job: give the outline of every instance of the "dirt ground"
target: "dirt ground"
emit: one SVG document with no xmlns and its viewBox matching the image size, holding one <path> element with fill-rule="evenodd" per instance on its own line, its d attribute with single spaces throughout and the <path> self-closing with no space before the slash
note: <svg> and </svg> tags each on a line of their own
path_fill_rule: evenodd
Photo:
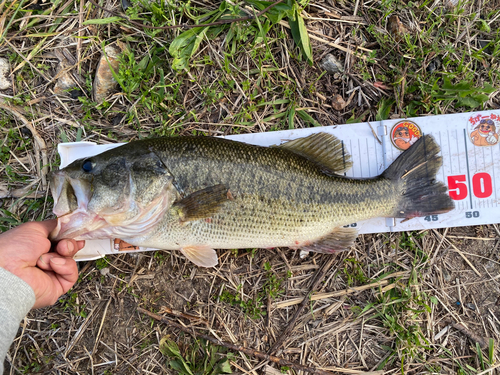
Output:
<svg viewBox="0 0 500 375">
<path fill-rule="evenodd" d="M 125 19 L 122 12 L 126 1 L 66 1 L 0 1 L 0 57 L 9 62 L 0 79 L 0 118 L 0 226 L 1 232 L 26 221 L 52 218 L 52 201 L 46 179 L 47 173 L 58 168 L 57 143 L 85 140 L 103 144 L 157 136 L 238 134 L 500 108 L 498 96 L 500 41 L 498 4 L 486 1 L 444 2 L 354 1 L 290 1 L 255 19 L 210 27 L 196 48 L 173 50 L 174 41 L 190 29 L 149 29 L 140 25 L 160 27 L 254 16 L 253 7 L 265 7 L 272 3 L 219 1 L 215 2 L 131 2 Z M 18 335 L 6 358 L 6 374 L 218 374 L 207 362 L 226 363 L 235 374 L 306 374 L 293 364 L 278 364 L 232 349 L 205 347 L 197 337 L 201 334 L 266 354 L 277 341 L 273 354 L 319 373 L 346 374 L 499 374 L 500 306 L 500 234 L 498 224 L 407 233 L 361 235 L 352 248 L 335 256 L 312 253 L 303 258 L 292 249 L 218 251 L 219 265 L 211 269 L 197 268 L 177 252 L 162 251 L 108 256 L 105 260 L 80 263 L 80 279 L 54 306 L 31 311 L 21 324 Z M 109 61 L 115 64 L 115 75 L 100 73 L 99 67 Z M 167 338 L 178 345 L 178 357 L 165 350 Z M 327 72 L 323 61 L 329 53 L 333 58 L 334 71 Z M 113 62 L 113 52 L 102 48 L 117 45 L 123 53 Z M 137 308 L 164 316 L 171 324 L 150 317 Z M 121 83 L 97 88 L 96 78 Z"/>
<path fill-rule="evenodd" d="M 221 265 L 212 270 L 201 269 L 188 263 L 176 253 L 162 252 L 162 259 L 152 253 L 113 256 L 107 266 L 99 270 L 94 261 L 82 264 L 81 279 L 70 293 L 77 296 L 72 304 L 66 304 L 67 297 L 55 306 L 30 313 L 11 353 L 15 367 L 35 360 L 39 365 L 27 372 L 54 373 L 177 373 L 168 368 L 166 359 L 158 349 L 159 340 L 166 335 L 177 342 L 182 351 L 188 352 L 193 343 L 191 336 L 137 313 L 137 307 L 161 312 L 165 306 L 175 312 L 166 316 L 186 326 L 198 326 L 201 332 L 257 350 L 265 352 L 286 327 L 298 306 L 281 307 L 275 305 L 307 294 L 309 285 L 320 265 L 328 260 L 328 255 L 313 255 L 301 260 L 296 252 L 285 249 L 259 250 L 253 258 L 247 253 L 238 256 L 220 252 Z M 331 370 L 335 373 L 400 373 L 397 355 L 377 372 L 393 349 L 402 352 L 415 351 L 406 368 L 407 373 L 458 373 L 461 367 L 480 368 L 475 344 L 491 338 L 497 343 L 500 306 L 498 236 L 496 225 L 438 230 L 414 240 L 415 249 L 396 247 L 399 235 L 363 235 L 353 249 L 338 256 L 325 274 L 319 293 L 340 292 L 338 297 L 331 297 L 308 303 L 291 334 L 285 339 L 277 354 L 295 362 Z M 241 294 L 243 299 L 253 299 L 263 285 L 266 274 L 264 265 L 267 261 L 271 264 L 272 273 L 283 279 L 281 295 L 268 304 L 265 300 L 261 308 L 266 314 L 255 319 L 220 298 L 224 289 Z M 235 373 L 254 373 L 265 368 L 267 362 L 236 355 L 233 364 Z M 401 276 L 386 278 L 388 284 L 358 292 L 349 289 L 368 284 L 382 273 L 392 275 L 396 273 Z M 421 345 L 416 345 L 411 336 L 412 326 L 419 326 Z M 176 316 L 175 311 L 199 317 L 208 323 Z M 380 315 L 389 312 L 398 321 L 393 326 Z M 349 285 L 347 273 L 367 277 L 363 281 L 355 280 Z M 397 311 L 383 311 L 388 302 L 401 305 Z M 383 301 L 380 292 L 395 291 L 390 301 Z M 411 272 L 416 269 L 420 277 L 410 282 Z M 353 272 L 351 266 L 355 259 L 360 270 Z M 452 327 L 458 323 L 463 324 L 463 329 Z M 430 301 L 426 296 L 434 296 L 435 302 Z M 428 310 L 422 309 L 422 303 L 428 305 Z"/>
</svg>

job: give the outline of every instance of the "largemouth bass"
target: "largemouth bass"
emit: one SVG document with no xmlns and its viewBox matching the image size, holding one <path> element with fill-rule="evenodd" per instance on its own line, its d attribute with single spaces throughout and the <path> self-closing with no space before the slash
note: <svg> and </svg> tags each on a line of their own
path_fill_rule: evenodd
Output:
<svg viewBox="0 0 500 375">
<path fill-rule="evenodd" d="M 218 263 L 216 249 L 288 247 L 332 254 L 352 245 L 357 235 L 355 228 L 343 228 L 346 224 L 375 217 L 410 218 L 447 212 L 454 208 L 445 185 L 434 180 L 442 161 L 438 154 L 440 149 L 431 136 L 425 134 L 378 177 L 366 179 L 344 177 L 341 173 L 351 166 L 350 156 L 343 152 L 342 143 L 331 134 L 319 133 L 273 147 L 263 147 L 222 139 L 206 137 L 179 137 L 150 139 L 131 142 L 93 157 L 78 160 L 51 175 L 51 188 L 54 199 L 54 212 L 58 217 L 58 226 L 52 234 L 53 239 L 72 238 L 79 240 L 90 239 L 119 238 L 133 245 L 170 250 L 179 250 L 197 266 L 212 267 Z"/>
</svg>

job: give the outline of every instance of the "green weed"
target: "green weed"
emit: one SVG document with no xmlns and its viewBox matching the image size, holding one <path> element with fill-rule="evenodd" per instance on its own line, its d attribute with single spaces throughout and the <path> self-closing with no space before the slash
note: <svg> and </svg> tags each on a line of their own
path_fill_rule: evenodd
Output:
<svg viewBox="0 0 500 375">
<path fill-rule="evenodd" d="M 232 353 L 228 353 L 225 348 L 216 346 L 208 343 L 204 340 L 196 340 L 191 347 L 186 348 L 182 352 L 177 344 L 167 337 L 163 337 L 160 341 L 159 349 L 161 353 L 169 359 L 167 363 L 169 367 L 181 375 L 214 375 L 226 373 L 232 373 L 230 362 L 234 357 Z"/>
<path fill-rule="evenodd" d="M 488 83 L 485 83 L 483 87 L 476 87 L 472 81 L 462 80 L 453 85 L 450 79 L 445 77 L 442 81 L 436 80 L 432 83 L 420 80 L 413 85 L 409 87 L 407 92 L 410 94 L 417 92 L 423 93 L 418 100 L 411 100 L 407 107 L 408 116 L 417 116 L 420 107 L 431 113 L 432 111 L 441 105 L 453 105 L 458 108 L 464 108 L 473 109 L 481 107 L 488 99 L 488 95 L 497 89 L 493 87 Z"/>
<path fill-rule="evenodd" d="M 488 83 L 477 85 L 477 72 L 483 70 L 490 59 L 484 52 L 486 49 L 495 51 L 495 44 L 493 40 L 478 51 L 464 45 L 453 43 L 458 17 L 463 21 L 471 22 L 475 21 L 476 27 L 484 33 L 488 33 L 489 21 L 494 15 L 490 14 L 483 19 L 476 20 L 475 14 L 464 15 L 462 5 L 450 10 L 440 7 L 428 12 L 429 1 L 416 2 L 411 8 L 402 7 L 401 2 L 393 0 L 381 1 L 381 7 L 367 12 L 372 16 L 372 22 L 366 29 L 367 34 L 374 38 L 380 46 L 376 54 L 376 61 L 384 60 L 388 68 L 377 69 L 375 73 L 377 79 L 393 87 L 396 104 L 404 116 L 411 117 L 429 113 L 438 114 L 444 113 L 449 106 L 464 110 L 480 108 L 487 102 L 489 94 L 496 90 Z M 381 32 L 381 29 L 375 26 L 383 11 L 384 24 L 390 15 L 404 15 L 403 8 L 411 18 L 420 20 L 418 32 L 407 30 L 398 42 L 391 33 Z M 371 62 L 359 60 L 357 70 L 366 79 L 370 78 L 372 71 Z M 490 68 L 491 83 L 498 79 L 498 72 Z M 491 35 L 492 39 L 497 40 L 499 35 Z M 380 112 L 380 106 L 377 117 L 384 119 Z"/>
<path fill-rule="evenodd" d="M 414 232 L 401 232 L 398 240 L 399 242 L 398 244 L 400 248 L 404 250 L 409 251 L 415 254 L 415 257 L 413 263 L 415 265 L 419 263 L 423 263 L 427 260 L 428 256 L 417 244 L 415 241 L 419 240 L 425 236 L 428 232 L 420 232 L 422 233 Z"/>
<path fill-rule="evenodd" d="M 157 261 L 160 266 L 165 263 L 165 262 L 167 258 L 166 254 L 162 251 L 155 251 L 153 256 L 156 261 Z"/>
<path fill-rule="evenodd" d="M 203 40 L 216 38 L 221 32 L 228 30 L 226 37 L 226 47 L 231 55 L 238 51 L 238 42 L 246 42 L 253 36 L 254 47 L 262 43 L 266 44 L 266 51 L 272 59 L 266 40 L 267 34 L 273 25 L 286 17 L 289 23 L 294 41 L 311 66 L 313 62 L 312 51 L 307 30 L 301 14 L 302 9 L 300 4 L 294 0 L 289 0 L 270 9 L 262 17 L 251 20 L 252 26 L 246 26 L 236 23 L 194 28 L 185 31 L 175 38 L 170 45 L 169 52 L 173 59 L 172 67 L 176 70 L 181 71 L 188 68 L 190 59 L 196 54 Z M 218 9 L 195 16 L 189 14 L 190 18 L 196 21 L 206 19 L 207 24 L 223 19 L 239 18 L 248 16 L 247 12 L 243 11 L 239 5 L 233 5 L 223 0 Z M 247 2 L 255 8 L 255 14 L 267 8 L 272 2 L 256 0 L 251 0 Z M 253 48 L 252 53 L 257 52 Z"/>
<path fill-rule="evenodd" d="M 273 300 L 279 297 L 284 291 L 282 286 L 285 279 L 279 278 L 272 270 L 271 263 L 267 262 L 263 265 L 266 272 L 265 280 L 263 286 L 259 291 L 254 298 L 243 299 L 241 292 L 243 286 L 239 284 L 236 293 L 224 289 L 219 298 L 220 301 L 240 308 L 244 313 L 244 314 L 252 319 L 259 319 L 266 315 L 265 307 L 268 298 Z M 287 273 L 287 278 L 291 276 L 291 274 Z"/>
<path fill-rule="evenodd" d="M 362 285 L 368 283 L 369 279 L 365 274 L 363 270 L 362 264 L 353 258 L 348 258 L 344 260 L 344 267 L 342 271 L 347 278 L 347 283 L 349 287 L 356 285 Z"/>
<path fill-rule="evenodd" d="M 408 282 L 404 283 L 395 280 L 395 287 L 379 296 L 377 301 L 373 306 L 377 313 L 373 318 L 379 318 L 394 340 L 391 347 L 385 347 L 390 353 L 386 360 L 379 365 L 379 369 L 399 358 L 401 365 L 401 370 L 404 375 L 405 365 L 415 359 L 425 362 L 426 352 L 430 349 L 429 343 L 424 334 L 420 325 L 420 321 L 425 321 L 423 314 L 431 312 L 431 305 L 435 299 L 420 291 L 418 285 L 418 279 L 416 270 L 414 269 Z"/>
<path fill-rule="evenodd" d="M 86 305 L 84 304 L 81 305 L 77 304 L 78 293 L 73 291 L 69 291 L 69 292 L 62 296 L 59 300 L 61 304 L 63 311 L 68 311 L 72 314 L 83 318 L 87 318 Z"/>
<path fill-rule="evenodd" d="M 34 361 L 24 366 L 21 371 L 25 374 L 30 374 L 40 372 L 42 368 L 42 365 L 37 362 Z"/>
<path fill-rule="evenodd" d="M 100 270 L 108 266 L 109 264 L 109 260 L 105 257 L 101 258 L 96 260 L 96 267 L 99 271 Z"/>
</svg>

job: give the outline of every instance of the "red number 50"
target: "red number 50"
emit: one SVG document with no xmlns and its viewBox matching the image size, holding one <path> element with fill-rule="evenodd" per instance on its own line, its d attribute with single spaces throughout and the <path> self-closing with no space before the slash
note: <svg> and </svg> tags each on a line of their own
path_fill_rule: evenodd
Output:
<svg viewBox="0 0 500 375">
<path fill-rule="evenodd" d="M 491 176 L 487 173 L 482 172 L 474 175 L 472 179 L 472 186 L 473 194 L 478 198 L 488 198 L 492 193 L 493 189 Z M 468 191 L 466 183 L 466 175 L 457 175 L 455 176 L 448 176 L 448 181 L 449 193 L 450 197 L 454 200 L 462 200 L 466 198 L 468 194 Z"/>
</svg>

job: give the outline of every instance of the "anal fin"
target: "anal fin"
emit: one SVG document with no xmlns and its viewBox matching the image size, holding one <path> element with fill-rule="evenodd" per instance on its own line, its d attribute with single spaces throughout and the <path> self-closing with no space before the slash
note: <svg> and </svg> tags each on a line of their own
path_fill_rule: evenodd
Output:
<svg viewBox="0 0 500 375">
<path fill-rule="evenodd" d="M 300 246 L 300 249 L 306 251 L 311 251 L 330 254 L 346 249 L 352 246 L 354 242 L 357 237 L 357 230 L 352 228 L 336 227 L 334 231 L 324 237 L 313 243 L 304 246 Z"/>
<path fill-rule="evenodd" d="M 196 265 L 202 267 L 215 267 L 218 263 L 218 258 L 217 254 L 215 250 L 207 246 L 199 245 L 192 246 L 188 246 L 181 248 L 181 251 L 184 256 Z"/>
<path fill-rule="evenodd" d="M 176 210 L 179 217 L 182 222 L 197 220 L 206 218 L 218 212 L 224 203 L 229 200 L 228 195 L 228 188 L 222 184 L 212 186 L 195 192 L 187 196 L 173 205 L 173 209 Z"/>
</svg>

